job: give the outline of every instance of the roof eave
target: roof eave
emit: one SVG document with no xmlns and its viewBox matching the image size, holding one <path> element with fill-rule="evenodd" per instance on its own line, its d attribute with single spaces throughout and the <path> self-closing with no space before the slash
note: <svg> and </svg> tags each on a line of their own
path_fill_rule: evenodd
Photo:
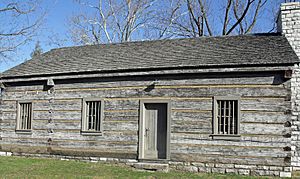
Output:
<svg viewBox="0 0 300 179">
<path fill-rule="evenodd" d="M 296 64 L 299 64 L 300 62 L 295 63 L 270 64 L 261 64 L 249 65 L 251 64 L 243 65 L 231 65 L 229 66 L 223 65 L 200 67 L 188 67 L 166 68 L 153 69 L 125 70 L 99 71 L 80 72 L 62 73 L 56 74 L 40 75 L 18 76 L 4 76 L 0 78 L 0 82 L 11 82 L 34 81 L 41 81 L 49 79 L 49 78 L 58 80 L 67 79 L 90 78 L 100 78 L 111 77 L 132 76 L 159 75 L 182 74 L 205 73 L 232 73 L 251 72 L 255 72 L 278 71 L 284 71 L 290 69 Z"/>
</svg>

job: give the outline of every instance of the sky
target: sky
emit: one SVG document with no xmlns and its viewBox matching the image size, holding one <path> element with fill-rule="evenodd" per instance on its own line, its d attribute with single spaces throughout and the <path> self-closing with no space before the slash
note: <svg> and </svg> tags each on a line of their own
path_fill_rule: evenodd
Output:
<svg viewBox="0 0 300 179">
<path fill-rule="evenodd" d="M 41 6 L 46 12 L 45 18 L 43 22 L 42 28 L 38 34 L 34 38 L 31 42 L 24 46 L 20 48 L 15 56 L 11 59 L 0 62 L 0 73 L 19 64 L 29 59 L 30 59 L 30 55 L 34 48 L 36 42 L 39 40 L 43 50 L 45 52 L 58 47 L 57 45 L 49 42 L 49 37 L 59 39 L 63 42 L 64 46 L 72 46 L 73 44 L 69 37 L 70 37 L 70 33 L 68 27 L 68 18 L 80 11 L 80 6 L 72 0 L 43 0 Z M 280 0 L 270 0 L 266 6 L 266 10 L 260 16 L 260 21 L 258 21 L 255 31 L 258 32 L 268 32 L 272 26 L 272 19 L 270 15 L 275 8 L 279 9 L 278 8 Z M 220 1 L 226 1 L 224 0 L 215 0 L 210 6 L 217 6 Z M 0 8 L 1 6 L 1 0 L 0 2 Z"/>
<path fill-rule="evenodd" d="M 49 44 L 49 36 L 54 36 L 61 39 L 65 39 L 68 35 L 68 30 L 67 25 L 68 21 L 68 17 L 72 16 L 76 11 L 79 8 L 78 5 L 73 2 L 73 0 L 43 0 L 41 7 L 46 11 L 46 15 L 42 25 L 42 29 L 34 38 L 31 42 L 23 47 L 17 52 L 17 56 L 12 59 L 4 61 L 5 62 L 0 62 L 0 73 L 23 62 L 30 59 L 30 54 L 33 50 L 37 41 L 40 41 L 40 43 L 44 52 L 51 50 L 53 48 L 57 48 L 57 45 L 53 44 Z M 68 41 L 63 45 L 67 46 L 71 46 L 73 42 Z"/>
</svg>

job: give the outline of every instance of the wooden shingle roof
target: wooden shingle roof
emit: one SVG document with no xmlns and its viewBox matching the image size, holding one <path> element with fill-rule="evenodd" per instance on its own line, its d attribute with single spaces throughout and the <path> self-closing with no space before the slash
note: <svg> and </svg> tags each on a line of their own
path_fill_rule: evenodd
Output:
<svg viewBox="0 0 300 179">
<path fill-rule="evenodd" d="M 2 78 L 8 78 L 22 76 L 32 76 L 75 73 L 96 72 L 112 72 L 126 70 L 141 70 L 167 68 L 199 67 L 204 68 L 208 67 L 229 66 L 266 65 L 295 64 L 300 61 L 285 37 L 276 33 L 271 34 L 262 34 L 216 37 L 210 37 L 183 39 L 160 40 L 152 41 L 132 42 L 115 44 L 93 45 L 70 47 L 54 49 L 38 57 L 27 61 L 2 73 Z"/>
</svg>

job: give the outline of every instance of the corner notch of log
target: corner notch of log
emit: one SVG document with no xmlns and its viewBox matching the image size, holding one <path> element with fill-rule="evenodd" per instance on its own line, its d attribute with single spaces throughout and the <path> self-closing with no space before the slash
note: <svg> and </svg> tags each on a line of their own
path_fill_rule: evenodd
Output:
<svg viewBox="0 0 300 179">
<path fill-rule="evenodd" d="M 287 79 L 291 79 L 292 77 L 293 70 L 291 69 L 287 69 L 289 70 L 285 70 L 284 73 L 284 78 Z"/>
<path fill-rule="evenodd" d="M 44 86 L 43 91 L 48 91 L 49 94 L 54 88 L 55 84 L 53 79 L 52 78 L 48 78 L 47 81 L 46 85 L 45 83 Z"/>
<path fill-rule="evenodd" d="M 2 95 L 6 87 L 5 86 L 3 82 L 0 82 L 0 97 Z"/>
<path fill-rule="evenodd" d="M 6 88 L 3 82 L 0 82 L 0 89 L 2 90 Z"/>
<path fill-rule="evenodd" d="M 50 88 L 55 86 L 54 80 L 51 78 L 50 77 L 47 81 L 47 86 L 50 87 Z"/>
</svg>

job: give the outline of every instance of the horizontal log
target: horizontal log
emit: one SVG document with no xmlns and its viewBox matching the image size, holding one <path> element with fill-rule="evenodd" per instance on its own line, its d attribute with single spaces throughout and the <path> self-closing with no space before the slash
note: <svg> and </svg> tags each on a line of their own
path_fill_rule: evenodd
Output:
<svg viewBox="0 0 300 179">
<path fill-rule="evenodd" d="M 98 98 L 126 97 L 134 97 L 138 96 L 151 97 L 169 97 L 173 96 L 182 97 L 195 97 L 220 96 L 226 96 L 230 95 L 239 96 L 258 96 L 281 97 L 289 94 L 290 92 L 282 86 L 274 85 L 219 85 L 211 86 L 196 85 L 192 86 L 159 86 L 149 92 L 142 87 L 110 88 L 101 88 L 85 89 L 81 90 L 77 89 L 73 89 L 61 91 L 57 90 L 55 93 L 55 97 L 60 98 L 89 98 L 93 97 Z M 38 93 L 34 92 L 25 94 L 24 92 L 12 92 L 6 95 L 11 99 L 19 100 L 24 99 L 42 99 L 44 100 L 52 98 L 46 92 L 42 92 Z"/>
<path fill-rule="evenodd" d="M 137 110 L 104 110 L 104 114 L 105 118 L 109 118 L 122 117 L 133 117 L 138 118 L 139 116 L 139 111 Z"/>
<path fill-rule="evenodd" d="M 243 111 L 245 112 L 241 112 L 241 122 L 248 122 L 265 123 L 282 123 L 282 124 L 286 122 L 291 120 L 291 115 L 286 114 L 282 113 L 270 113 L 256 112 L 258 111 L 252 112 L 247 112 Z"/>
<path fill-rule="evenodd" d="M 105 100 L 104 98 L 104 108 L 108 110 L 118 110 L 135 109 L 139 109 L 139 100 Z"/>
<path fill-rule="evenodd" d="M 103 130 L 106 131 L 115 130 L 113 131 L 124 130 L 134 131 L 138 130 L 138 122 L 136 121 L 105 121 L 101 124 L 103 125 Z M 45 125 L 42 123 L 33 123 L 33 128 L 43 129 L 47 129 L 50 128 L 54 130 L 60 130 L 71 129 L 77 130 L 75 129 L 81 130 L 81 123 L 68 123 L 68 125 L 67 125 L 63 123 L 53 123 Z"/>
<path fill-rule="evenodd" d="M 258 147 L 259 146 L 267 146 L 274 147 L 272 146 L 279 147 L 284 147 L 290 144 L 291 140 L 291 138 L 286 138 L 281 135 L 249 135 L 241 134 L 240 142 L 239 140 L 238 142 L 230 141 L 212 140 L 212 139 L 209 134 L 204 134 L 182 133 L 171 133 L 171 142 L 174 143 L 186 143 L 193 144 L 214 145 L 233 145 L 238 147 L 241 146 L 245 147 L 250 146 Z"/>
<path fill-rule="evenodd" d="M 13 152 L 23 153 L 36 154 L 50 154 L 54 155 L 71 156 L 92 157 L 104 157 L 123 158 L 130 159 L 130 158 L 134 159 L 137 155 L 137 152 L 135 151 L 117 150 L 116 148 L 112 148 L 108 150 L 106 149 L 101 149 L 103 150 L 97 149 L 95 150 L 87 148 L 63 148 L 51 146 L 37 146 L 21 145 L 1 144 L 0 146 L 2 151 Z"/>
<path fill-rule="evenodd" d="M 286 82 L 282 74 L 270 73 L 260 74 L 241 73 L 233 75 L 231 74 L 213 75 L 214 74 L 207 75 L 203 74 L 183 75 L 168 75 L 157 77 L 146 76 L 124 77 L 103 78 L 85 79 L 67 80 L 63 80 L 55 81 L 56 85 L 55 87 L 59 89 L 67 88 L 98 87 L 114 87 L 132 85 L 130 86 L 137 85 L 142 86 L 142 85 L 146 86 L 151 85 L 153 81 L 158 80 L 160 85 L 186 84 L 188 85 L 197 84 L 281 84 Z M 13 86 L 8 89 L 8 91 L 13 91 L 36 90 L 43 90 L 43 85 L 31 84 L 33 85 L 19 86 Z"/>
<path fill-rule="evenodd" d="M 2 118 L 4 121 L 7 120 L 11 120 L 16 121 L 16 115 L 17 117 L 16 112 L 16 111 L 3 112 L 2 110 Z"/>
<path fill-rule="evenodd" d="M 206 121 L 212 121 L 213 118 L 212 111 L 200 112 L 195 113 L 191 112 L 187 112 L 175 110 L 173 110 L 171 114 L 172 122 L 174 121 L 174 122 L 178 120 L 179 121 L 199 121 L 197 120 Z"/>
<path fill-rule="evenodd" d="M 186 132 L 184 131 L 191 132 L 199 132 L 199 134 L 203 134 L 212 133 L 212 122 L 210 121 L 191 121 L 187 122 L 183 121 L 176 121 L 172 123 L 171 124 L 171 133 L 175 132 Z"/>
<path fill-rule="evenodd" d="M 107 152 L 113 150 L 118 149 L 119 151 L 123 150 L 124 151 L 130 151 L 134 152 L 137 151 L 137 145 L 136 143 L 128 142 L 110 143 L 102 143 L 102 144 L 94 142 L 76 143 L 68 142 L 55 141 L 51 142 L 50 146 L 63 148 L 65 149 L 72 148 L 76 149 L 77 148 L 79 149 L 106 150 Z"/>
<path fill-rule="evenodd" d="M 62 140 L 74 142 L 87 141 L 106 141 L 110 142 L 115 141 L 132 141 L 137 142 L 138 140 L 138 136 L 136 131 L 132 132 L 133 131 L 120 131 L 116 132 L 106 131 L 103 132 L 103 135 L 98 136 L 86 135 L 82 135 L 79 133 L 67 133 L 61 132 L 49 133 L 46 131 L 42 133 L 38 131 L 32 131 L 34 132 L 30 135 L 23 134 L 18 134 L 14 132 L 2 132 L 2 136 L 1 136 L 3 140 L 18 139 L 39 140 L 47 140 L 50 138 L 53 140 Z"/>
<path fill-rule="evenodd" d="M 254 165 L 261 165 L 282 166 L 290 166 L 290 162 L 285 162 L 285 157 L 271 157 L 245 156 L 241 156 L 237 158 L 236 156 L 231 156 L 223 155 L 225 156 L 215 155 L 203 155 L 187 154 L 175 153 L 171 153 L 171 160 L 174 161 L 182 161 L 193 162 L 210 163 L 214 163 L 233 164 Z"/>
<path fill-rule="evenodd" d="M 201 139 L 197 139 L 177 138 L 172 138 L 171 143 L 174 144 L 181 144 L 204 145 L 215 145 L 216 147 L 219 145 L 225 146 L 244 147 L 251 147 L 249 148 L 256 147 L 278 147 L 283 148 L 289 146 L 288 140 L 284 140 L 283 138 L 282 142 L 275 142 L 277 141 L 271 142 L 272 137 L 269 137 L 269 141 L 267 142 L 260 140 L 255 141 L 245 140 L 248 137 L 241 137 L 241 140 L 237 141 L 216 140 L 209 139 L 199 140 Z M 264 137 L 267 138 L 267 136 Z"/>
<path fill-rule="evenodd" d="M 48 152 L 47 150 L 48 146 L 44 145 L 36 146 L 28 145 L 8 144 L 0 144 L 1 151 L 12 152 L 22 153 L 37 154 L 47 154 Z"/>
<path fill-rule="evenodd" d="M 17 139 L 15 140 L 5 140 L 1 141 L 1 145 L 23 145 L 38 146 L 47 146 L 48 144 L 47 140 L 27 140 L 21 139 Z"/>
<path fill-rule="evenodd" d="M 104 121 L 138 121 L 139 119 L 139 117 L 137 116 L 113 116 L 115 117 L 111 116 L 105 116 L 104 119 Z"/>
<path fill-rule="evenodd" d="M 290 152 L 291 151 L 286 151 L 285 152 L 283 148 L 267 147 L 260 147 L 252 148 L 246 147 L 224 146 L 219 145 L 219 146 L 202 145 L 186 144 L 181 144 L 179 145 L 173 144 L 170 145 L 171 149 L 171 153 L 193 154 L 198 155 L 210 155 L 231 156 L 236 156 L 237 159 L 240 156 L 245 156 L 249 157 L 253 156 L 258 157 L 281 157 L 283 158 L 287 156 Z"/>
<path fill-rule="evenodd" d="M 80 110 L 76 111 L 55 111 L 51 110 L 51 114 L 50 111 L 34 111 L 33 114 L 34 118 L 32 119 L 54 119 L 52 120 L 61 119 L 77 120 L 81 120 L 82 116 L 81 117 L 81 112 Z"/>
<path fill-rule="evenodd" d="M 243 134 L 264 134 L 264 135 L 268 134 L 272 134 L 283 135 L 291 132 L 291 128 L 290 127 L 286 127 L 282 124 L 268 124 L 250 123 L 244 123 L 240 125 L 240 133 Z"/>
<path fill-rule="evenodd" d="M 67 148 L 55 147 L 51 147 L 49 151 L 50 151 L 50 154 L 68 156 L 79 156 L 86 157 L 84 156 L 91 157 L 108 157 L 117 158 L 124 159 L 122 158 L 129 159 L 136 159 L 137 157 L 137 153 L 135 149 L 135 151 L 129 150 L 128 151 L 124 150 L 117 150 L 117 148 L 113 148 L 109 149 L 104 148 L 101 150 L 97 149 L 95 150 L 87 148 Z"/>
<path fill-rule="evenodd" d="M 248 99 L 246 98 L 241 100 L 241 110 L 274 111 L 285 111 L 291 108 L 291 103 L 282 98 L 278 98 L 272 99 L 264 98 Z M 34 102 L 34 107 L 33 105 L 35 111 L 46 110 L 60 111 L 67 110 L 65 111 L 72 110 L 81 110 L 82 106 L 82 100 L 68 100 L 64 101 L 58 100 L 59 101 L 54 100 L 51 103 L 47 101 L 42 100 L 41 102 Z M 213 104 L 212 98 L 201 99 L 197 100 L 193 99 L 183 98 L 185 100 L 179 99 L 171 99 L 171 103 L 172 109 L 177 110 L 183 109 L 190 110 L 212 110 Z M 104 108 L 108 110 L 130 110 L 139 109 L 139 99 L 129 100 L 108 100 L 104 99 Z M 2 111 L 16 111 L 16 103 L 9 103 L 1 105 Z"/>
</svg>

